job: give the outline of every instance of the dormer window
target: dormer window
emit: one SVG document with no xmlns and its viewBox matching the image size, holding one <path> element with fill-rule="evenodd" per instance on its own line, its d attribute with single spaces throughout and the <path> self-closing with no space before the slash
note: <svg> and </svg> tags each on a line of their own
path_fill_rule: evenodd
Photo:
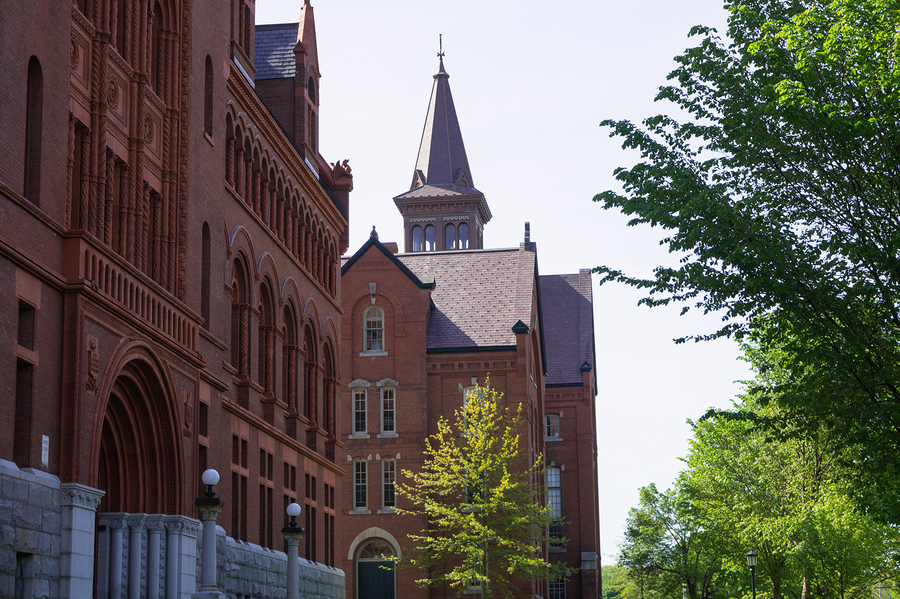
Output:
<svg viewBox="0 0 900 599">
<path fill-rule="evenodd" d="M 364 348 L 363 355 L 386 355 L 384 340 L 384 312 L 381 307 L 372 305 L 365 309 L 363 320 L 364 320 Z"/>
</svg>

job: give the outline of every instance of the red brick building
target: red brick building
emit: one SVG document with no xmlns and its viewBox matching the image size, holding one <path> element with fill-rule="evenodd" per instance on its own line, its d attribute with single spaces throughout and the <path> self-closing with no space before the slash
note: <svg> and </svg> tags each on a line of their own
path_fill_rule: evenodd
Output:
<svg viewBox="0 0 900 599">
<path fill-rule="evenodd" d="M 346 446 L 341 461 L 350 475 L 342 480 L 338 550 L 347 581 L 347 597 L 358 599 L 386 599 L 452 595 L 450 588 L 425 590 L 415 585 L 416 571 L 384 569 L 384 554 L 402 557 L 409 547 L 407 535 L 425 530 L 424 518 L 395 514 L 394 482 L 402 469 L 416 470 L 422 463 L 425 437 L 436 432 L 438 419 L 460 409 L 467 388 L 487 381 L 512 405 L 522 404 L 526 422 L 522 443 L 546 455 L 549 466 L 545 492 L 566 522 L 550 532 L 570 538 L 567 547 L 544 547 L 550 560 L 561 560 L 581 570 L 564 581 L 535 582 L 516 596 L 593 599 L 599 592 L 599 528 L 594 397 L 596 393 L 594 338 L 589 270 L 572 275 L 539 276 L 536 246 L 528 237 L 516 248 L 484 249 L 483 229 L 492 216 L 484 196 L 474 185 L 442 58 L 433 86 L 411 189 L 393 199 L 404 220 L 406 253 L 399 253 L 396 243 L 380 243 L 376 233 L 342 266 L 342 382 L 338 403 L 339 440 Z"/>
<path fill-rule="evenodd" d="M 0 142 L 0 370 L 0 464 L 4 506 L 11 505 L 0 544 L 0 597 L 26 583 L 50 597 L 85 597 L 130 585 L 189 597 L 197 574 L 190 571 L 200 473 L 214 467 L 222 476 L 215 490 L 226 503 L 218 522 L 228 534 L 231 553 L 283 547 L 284 505 L 293 500 L 304 506 L 302 556 L 326 564 L 335 563 L 335 527 L 344 454 L 337 449 L 334 401 L 340 379 L 341 323 L 339 256 L 345 251 L 351 177 L 346 162 L 330 166 L 318 152 L 319 70 L 312 8 L 306 1 L 297 24 L 254 28 L 254 0 L 203 3 L 184 0 L 77 0 L 0 3 L 0 113 L 5 117 Z M 253 572 L 235 569 L 222 576 L 241 579 L 225 591 L 242 596 Z"/>
</svg>

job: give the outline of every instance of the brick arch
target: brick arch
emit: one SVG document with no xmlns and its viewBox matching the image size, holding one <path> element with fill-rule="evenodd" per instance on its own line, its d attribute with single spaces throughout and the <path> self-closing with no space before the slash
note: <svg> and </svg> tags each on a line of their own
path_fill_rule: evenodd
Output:
<svg viewBox="0 0 900 599">
<path fill-rule="evenodd" d="M 400 544 L 392 534 L 385 530 L 378 527 L 371 527 L 359 533 L 349 546 L 347 559 L 351 561 L 355 559 L 357 550 L 366 543 L 373 540 L 381 540 L 385 541 L 390 545 L 394 551 L 394 555 L 398 558 L 402 558 L 402 552 Z"/>
<path fill-rule="evenodd" d="M 107 492 L 101 504 L 100 511 L 117 511 L 141 513 L 184 513 L 189 500 L 185 483 L 185 459 L 182 438 L 181 402 L 164 365 L 151 348 L 139 341 L 123 341 L 114 352 L 107 369 L 110 374 L 101 385 L 97 413 L 92 434 L 92 454 L 90 485 Z M 193 403 L 189 395 L 184 398 L 184 403 L 193 411 Z"/>
</svg>

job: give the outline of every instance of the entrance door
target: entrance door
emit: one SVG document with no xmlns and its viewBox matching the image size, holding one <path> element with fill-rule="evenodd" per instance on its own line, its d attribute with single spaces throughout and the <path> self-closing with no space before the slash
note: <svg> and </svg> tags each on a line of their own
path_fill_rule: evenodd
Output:
<svg viewBox="0 0 900 599">
<path fill-rule="evenodd" d="M 392 556 L 390 548 L 384 543 L 380 541 L 372 541 L 365 545 L 358 554 L 357 563 L 357 599 L 395 599 L 395 580 L 394 563 L 386 558 Z"/>
</svg>

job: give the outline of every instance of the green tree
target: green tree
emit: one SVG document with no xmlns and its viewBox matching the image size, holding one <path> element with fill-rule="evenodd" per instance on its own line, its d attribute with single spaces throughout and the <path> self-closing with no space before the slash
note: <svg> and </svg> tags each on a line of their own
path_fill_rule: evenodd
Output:
<svg viewBox="0 0 900 599">
<path fill-rule="evenodd" d="M 725 0 L 730 15 L 726 40 L 709 28 L 695 27 L 700 43 L 675 59 L 679 64 L 657 96 L 688 113 L 683 122 L 667 116 L 648 117 L 641 127 L 625 120 L 602 123 L 643 157 L 637 165 L 615 170 L 624 192 L 606 191 L 594 197 L 606 209 L 618 209 L 633 217 L 630 223 L 657 225 L 667 231 L 664 243 L 680 258 L 677 266 L 659 266 L 649 278 L 625 273 L 612 266 L 598 267 L 604 281 L 620 281 L 649 291 L 643 302 L 651 306 L 674 302 L 723 315 L 723 327 L 694 339 L 751 334 L 761 344 L 781 347 L 789 359 L 796 386 L 779 390 L 779 403 L 808 422 L 824 418 L 832 438 L 854 451 L 856 499 L 893 523 L 900 523 L 900 131 L 900 33 L 900 13 L 896 0 Z"/>
<path fill-rule="evenodd" d="M 692 599 L 712 596 L 716 591 L 721 568 L 721 547 L 714 531 L 704 525 L 704 520 L 693 499 L 693 493 L 681 477 L 672 489 L 660 493 L 654 484 L 641 488 L 639 506 L 630 510 L 623 543 L 620 547 L 618 563 L 627 569 L 629 577 L 638 588 L 638 596 L 643 598 L 680 596 L 683 591 Z"/>
<path fill-rule="evenodd" d="M 426 573 L 417 583 L 430 586 L 446 583 L 459 594 L 472 587 L 481 587 L 487 595 L 510 594 L 515 588 L 515 580 L 528 581 L 568 573 L 563 565 L 550 565 L 543 557 L 542 546 L 549 542 L 550 508 L 539 501 L 545 473 L 542 457 L 531 458 L 532 450 L 521 443 L 518 432 L 523 426 L 520 406 L 514 413 L 509 410 L 496 390 L 478 386 L 468 397 L 462 409 L 456 412 L 455 426 L 442 417 L 438 423 L 438 432 L 427 439 L 423 469 L 417 472 L 402 470 L 406 480 L 397 483 L 397 490 L 414 508 L 399 513 L 425 515 L 428 528 L 418 535 L 409 535 L 415 546 L 408 560 Z"/>
</svg>

